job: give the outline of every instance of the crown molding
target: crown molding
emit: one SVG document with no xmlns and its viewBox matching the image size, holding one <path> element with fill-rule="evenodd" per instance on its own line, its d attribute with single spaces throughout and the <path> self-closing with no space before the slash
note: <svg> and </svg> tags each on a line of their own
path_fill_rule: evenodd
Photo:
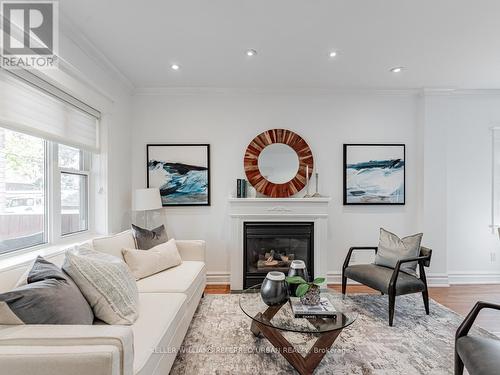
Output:
<svg viewBox="0 0 500 375">
<path fill-rule="evenodd" d="M 245 95 L 249 94 L 272 95 L 319 95 L 358 94 L 388 96 L 421 96 L 425 97 L 430 96 L 500 96 L 500 89 L 468 89 L 446 88 L 385 89 L 381 88 L 305 88 L 296 87 L 286 88 L 242 88 L 220 87 L 138 87 L 133 92 L 133 96 L 162 96 L 205 95 Z"/>
<path fill-rule="evenodd" d="M 135 87 L 131 80 L 114 65 L 109 58 L 86 37 L 82 31 L 78 29 L 75 25 L 68 21 L 68 17 L 60 17 L 61 26 L 60 31 L 61 32 L 78 46 L 82 52 L 86 55 L 101 68 L 106 72 L 110 73 L 114 77 L 128 90 L 129 94 L 133 94 Z"/>
<path fill-rule="evenodd" d="M 447 88 L 425 88 L 421 90 L 421 96 L 483 96 L 500 96 L 500 89 L 469 89 Z"/>
<path fill-rule="evenodd" d="M 249 94 L 276 95 L 325 95 L 348 94 L 366 94 L 388 96 L 411 96 L 420 94 L 420 89 L 380 89 L 358 88 L 312 88 L 308 87 L 272 88 L 250 88 L 212 87 L 139 87 L 135 89 L 133 95 L 135 96 L 192 95 L 208 94 L 213 95 L 245 95 Z"/>
</svg>

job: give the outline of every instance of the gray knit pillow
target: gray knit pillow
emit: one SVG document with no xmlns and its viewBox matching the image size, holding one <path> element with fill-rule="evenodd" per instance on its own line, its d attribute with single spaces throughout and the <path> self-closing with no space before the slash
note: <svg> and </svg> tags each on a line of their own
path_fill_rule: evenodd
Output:
<svg viewBox="0 0 500 375">
<path fill-rule="evenodd" d="M 93 309 L 95 317 L 109 324 L 120 324 L 129 325 L 135 322 L 139 314 L 139 306 L 138 291 L 135 279 L 125 262 L 118 257 L 96 251 L 87 246 L 78 246 L 67 251 L 63 268 L 71 277 L 77 285 Z"/>
</svg>

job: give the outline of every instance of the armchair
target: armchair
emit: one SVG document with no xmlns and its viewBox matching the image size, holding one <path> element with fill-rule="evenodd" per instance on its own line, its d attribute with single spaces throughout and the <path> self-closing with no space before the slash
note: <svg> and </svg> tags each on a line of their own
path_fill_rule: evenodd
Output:
<svg viewBox="0 0 500 375">
<path fill-rule="evenodd" d="M 462 375 L 464 370 L 464 363 L 470 375 L 494 375 L 499 373 L 500 365 L 500 340 L 488 338 L 469 336 L 468 334 L 480 311 L 485 308 L 490 309 L 500 310 L 500 305 L 479 301 L 469 313 L 457 330 L 455 341 L 455 375 Z"/>
<path fill-rule="evenodd" d="M 394 269 L 374 264 L 349 265 L 350 260 L 354 251 L 359 250 L 365 251 L 369 250 L 377 253 L 379 247 L 351 247 L 343 264 L 342 279 L 342 294 L 346 295 L 347 278 L 351 279 L 379 291 L 383 294 L 387 294 L 389 299 L 389 325 L 393 326 L 395 303 L 396 296 L 401 295 L 415 293 L 422 293 L 426 314 L 429 314 L 429 300 L 427 282 L 424 267 L 429 267 L 433 250 L 421 246 L 421 248 L 419 256 L 399 260 Z M 404 272 L 400 271 L 402 263 L 418 262 L 419 268 L 419 277 L 413 276 Z"/>
</svg>

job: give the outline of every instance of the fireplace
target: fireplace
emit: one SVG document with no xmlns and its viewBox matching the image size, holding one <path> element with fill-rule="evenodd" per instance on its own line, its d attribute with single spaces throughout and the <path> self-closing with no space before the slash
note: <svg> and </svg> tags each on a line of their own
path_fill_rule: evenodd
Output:
<svg viewBox="0 0 500 375">
<path fill-rule="evenodd" d="M 244 252 L 243 261 L 243 287 L 248 288 L 262 282 L 266 274 L 271 271 L 280 271 L 287 274 L 290 265 L 293 260 L 304 260 L 311 278 L 314 274 L 313 264 L 314 265 L 313 255 L 314 253 L 314 223 L 310 222 L 245 222 L 244 227 L 243 248 Z"/>
</svg>

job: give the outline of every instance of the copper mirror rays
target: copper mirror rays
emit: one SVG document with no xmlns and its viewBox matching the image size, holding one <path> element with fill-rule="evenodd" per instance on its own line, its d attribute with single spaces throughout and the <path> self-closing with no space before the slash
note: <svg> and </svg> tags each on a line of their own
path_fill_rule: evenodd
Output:
<svg viewBox="0 0 500 375">
<path fill-rule="evenodd" d="M 297 193 L 305 187 L 306 181 L 306 174 L 307 166 L 311 177 L 314 164 L 312 152 L 307 143 L 298 134 L 286 129 L 272 129 L 264 132 L 255 137 L 248 146 L 244 158 L 244 168 L 248 180 L 255 188 L 260 193 L 270 197 L 289 197 Z M 265 161 L 261 160 L 259 161 L 259 157 L 263 151 L 267 147 L 275 144 L 283 144 L 288 146 L 297 154 L 290 159 L 290 154 L 274 155 L 274 160 Z M 284 168 L 296 168 L 296 158 L 298 158 L 298 168 L 295 174 L 289 171 L 275 170 L 274 173 L 275 177 L 271 177 L 270 173 L 273 173 L 273 168 L 279 165 Z M 281 183 L 275 183 L 271 181 L 281 181 L 283 175 L 295 176 L 288 181 Z M 273 152 L 266 152 L 266 158 L 273 158 Z M 277 147 L 275 151 L 286 149 Z M 290 162 L 286 163 L 286 157 Z"/>
</svg>

